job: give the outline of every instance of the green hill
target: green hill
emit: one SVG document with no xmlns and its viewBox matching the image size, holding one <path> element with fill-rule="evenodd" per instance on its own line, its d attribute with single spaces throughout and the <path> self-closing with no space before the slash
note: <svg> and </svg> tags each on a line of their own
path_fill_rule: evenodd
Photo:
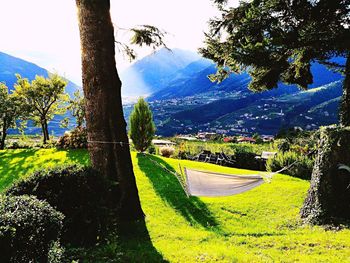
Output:
<svg viewBox="0 0 350 263">
<path fill-rule="evenodd" d="M 272 181 L 245 193 L 229 197 L 213 198 L 201 198 L 193 197 L 187 198 L 174 176 L 157 167 L 144 156 L 132 153 L 134 168 L 143 209 L 146 215 L 146 224 L 126 225 L 122 226 L 129 234 L 119 238 L 111 235 L 110 242 L 82 252 L 83 256 L 82 262 L 246 262 L 350 262 L 350 230 L 346 228 L 335 230 L 327 230 L 322 228 L 302 225 L 299 219 L 299 212 L 310 182 L 283 175 L 276 175 Z M 50 149 L 46 150 L 14 150 L 0 151 L 0 185 L 2 190 L 16 179 L 25 176 L 30 171 L 47 166 L 71 162 L 88 163 L 88 156 L 86 151 L 61 151 Z M 171 169 L 176 170 L 180 162 L 183 167 L 210 170 L 220 172 L 247 174 L 255 171 L 233 169 L 209 164 L 156 157 L 152 158 Z"/>
</svg>

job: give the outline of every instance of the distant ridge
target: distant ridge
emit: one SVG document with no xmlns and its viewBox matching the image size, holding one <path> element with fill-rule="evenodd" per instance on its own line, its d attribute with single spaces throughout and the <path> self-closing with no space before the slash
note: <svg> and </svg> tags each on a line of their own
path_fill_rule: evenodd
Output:
<svg viewBox="0 0 350 263">
<path fill-rule="evenodd" d="M 15 74 L 17 73 L 21 75 L 21 76 L 30 80 L 34 79 L 36 75 L 42 75 L 46 77 L 48 76 L 48 71 L 45 69 L 35 64 L 19 58 L 10 55 L 2 52 L 0 52 L 0 82 L 4 82 L 12 91 L 13 86 L 16 82 Z M 69 80 L 66 88 L 67 94 L 68 92 L 71 96 L 77 89 L 81 89 L 77 85 L 70 81 Z"/>
</svg>

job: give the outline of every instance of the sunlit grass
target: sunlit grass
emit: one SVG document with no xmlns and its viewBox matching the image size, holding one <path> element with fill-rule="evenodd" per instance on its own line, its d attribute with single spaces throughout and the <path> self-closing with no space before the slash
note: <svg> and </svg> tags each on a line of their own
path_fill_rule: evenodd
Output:
<svg viewBox="0 0 350 263">
<path fill-rule="evenodd" d="M 276 175 L 272 181 L 245 193 L 229 197 L 209 198 L 186 197 L 175 177 L 156 166 L 144 156 L 132 153 L 133 163 L 143 209 L 146 216 L 147 235 L 131 235 L 122 239 L 119 244 L 114 243 L 101 246 L 92 251 L 102 259 L 94 258 L 93 262 L 105 262 L 118 258 L 128 262 L 155 262 L 163 260 L 171 262 L 323 262 L 350 262 L 350 230 L 346 228 L 339 231 L 324 230 L 320 227 L 309 227 L 301 224 L 298 214 L 310 182 L 283 175 Z M 0 151 L 0 189 L 3 189 L 12 183 L 14 179 L 25 176 L 29 172 L 42 167 L 71 162 L 88 163 L 87 153 L 82 151 L 33 150 Z M 184 167 L 228 173 L 251 174 L 255 171 L 234 169 L 210 164 L 156 157 L 152 158 L 171 169 L 178 170 L 178 164 Z M 134 226 L 125 225 L 126 231 L 132 230 Z"/>
</svg>

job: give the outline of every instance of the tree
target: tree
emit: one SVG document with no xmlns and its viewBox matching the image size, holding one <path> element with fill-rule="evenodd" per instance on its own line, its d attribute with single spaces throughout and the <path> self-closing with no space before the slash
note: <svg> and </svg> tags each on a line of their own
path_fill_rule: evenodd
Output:
<svg viewBox="0 0 350 263">
<path fill-rule="evenodd" d="M 255 139 L 257 144 L 259 144 L 263 143 L 263 139 L 261 137 L 258 133 L 254 133 L 252 137 L 254 139 Z"/>
<path fill-rule="evenodd" d="M 350 164 L 349 146 L 350 104 L 350 7 L 349 0 L 256 0 L 240 2 L 239 6 L 235 8 L 227 8 L 228 0 L 214 0 L 222 14 L 221 18 L 210 20 L 210 31 L 206 36 L 206 47 L 199 50 L 204 56 L 213 60 L 218 64 L 218 72 L 214 75 L 210 76 L 212 80 L 221 81 L 233 72 L 248 71 L 252 78 L 249 88 L 254 91 L 260 91 L 269 90 L 276 87 L 279 81 L 289 84 L 297 84 L 300 88 L 305 89 L 314 81 L 311 71 L 311 63 L 317 61 L 345 74 L 340 112 L 340 120 L 341 128 L 328 128 L 321 130 L 321 137 L 319 150 L 313 170 L 310 188 L 300 215 L 307 221 L 313 223 L 328 223 L 335 217 L 341 217 L 350 220 L 350 213 L 343 211 L 349 208 L 349 192 L 344 183 L 346 177 L 336 167 L 341 163 Z M 346 57 L 345 65 L 334 62 L 333 57 Z"/>
<path fill-rule="evenodd" d="M 19 103 L 17 99 L 14 95 L 9 93 L 9 89 L 8 88 L 4 83 L 0 83 L 0 150 L 4 149 L 5 145 L 5 142 L 7 134 L 9 128 L 15 128 L 16 126 L 16 120 L 20 118 L 22 114 L 21 108 Z"/>
<path fill-rule="evenodd" d="M 129 57 L 135 58 L 135 52 L 126 45 L 120 45 L 120 42 L 116 42 L 114 36 L 114 29 L 110 15 L 110 0 L 76 0 L 78 11 L 82 56 L 83 90 L 86 101 L 86 123 L 88 136 L 90 157 L 93 168 L 118 186 L 120 194 L 115 196 L 115 201 L 119 200 L 118 205 L 119 214 L 125 220 L 137 220 L 144 217 L 140 203 L 135 178 L 133 171 L 126 129 L 126 124 L 123 113 L 121 94 L 121 84 L 116 67 L 115 58 L 115 42 L 125 51 Z M 160 46 L 165 46 L 162 39 L 165 33 L 152 26 L 141 26 L 130 30 L 133 34 L 131 44 L 153 46 L 153 48 Z"/>
<path fill-rule="evenodd" d="M 221 18 L 210 20 L 210 31 L 206 36 L 205 47 L 199 50 L 206 57 L 215 61 L 219 67 L 216 74 L 211 76 L 211 79 L 221 81 L 233 72 L 248 71 L 252 78 L 249 88 L 254 91 L 265 91 L 276 87 L 279 81 L 289 84 L 296 84 L 303 89 L 307 88 L 309 84 L 313 84 L 313 77 L 311 71 L 311 63 L 315 61 L 326 65 L 345 74 L 341 107 L 340 121 L 343 126 L 350 126 L 350 120 L 350 5 L 348 0 L 317 0 L 313 1 L 307 0 L 263 0 L 243 1 L 237 8 L 228 8 L 226 0 L 214 0 L 221 11 Z M 331 59 L 338 56 L 347 58 L 345 65 L 337 64 Z"/>
<path fill-rule="evenodd" d="M 73 116 L 74 117 L 75 117 L 77 124 L 77 128 L 82 128 L 85 123 L 85 114 L 86 110 L 85 103 L 85 98 L 84 98 L 79 90 L 78 90 L 74 92 L 74 98 L 69 100 L 68 110 L 70 110 Z"/>
<path fill-rule="evenodd" d="M 66 110 L 64 103 L 68 101 L 68 95 L 65 93 L 66 81 L 56 74 L 51 74 L 47 79 L 42 76 L 36 76 L 34 80 L 31 82 L 17 74 L 17 82 L 15 85 L 14 95 L 20 100 L 23 108 L 27 113 L 27 118 L 34 121 L 35 125 L 41 125 L 43 136 L 43 143 L 46 144 L 49 139 L 48 123 L 52 120 L 55 115 L 60 114 L 64 114 Z"/>
<path fill-rule="evenodd" d="M 117 203 L 121 217 L 125 219 L 135 220 L 143 218 L 144 215 L 140 203 L 135 178 L 133 171 L 126 129 L 126 123 L 124 119 L 121 96 L 121 82 L 116 69 L 115 56 L 115 47 L 114 30 L 110 15 L 110 4 L 109 0 L 76 0 L 78 11 L 82 56 L 83 89 L 86 100 L 86 123 L 88 134 L 89 150 L 92 166 L 110 181 L 118 183 L 120 194 L 120 198 L 115 195 L 115 201 L 121 200 Z"/>
<path fill-rule="evenodd" d="M 141 97 L 135 105 L 133 110 L 130 116 L 130 136 L 137 151 L 142 152 L 146 151 L 151 144 L 155 133 L 155 126 L 153 120 L 152 113 L 146 101 Z"/>
</svg>

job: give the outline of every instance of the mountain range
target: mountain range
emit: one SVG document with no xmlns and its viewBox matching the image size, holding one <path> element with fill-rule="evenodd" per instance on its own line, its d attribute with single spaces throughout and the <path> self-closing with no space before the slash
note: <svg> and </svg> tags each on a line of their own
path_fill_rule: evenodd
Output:
<svg viewBox="0 0 350 263">
<path fill-rule="evenodd" d="M 312 63 L 313 83 L 306 91 L 301 90 L 295 85 L 287 85 L 280 83 L 276 89 L 259 93 L 253 93 L 247 88 L 251 78 L 247 73 L 233 74 L 221 83 L 213 83 L 208 79 L 208 75 L 215 73 L 216 68 L 214 63 L 195 54 L 191 56 L 189 52 L 185 52 L 176 49 L 171 52 L 164 49 L 157 53 L 153 54 L 136 63 L 128 69 L 134 76 L 136 81 L 132 84 L 142 88 L 142 83 L 149 83 L 145 89 L 140 88 L 137 92 L 146 96 L 153 110 L 158 135 L 170 136 L 175 134 L 192 133 L 200 131 L 211 131 L 232 134 L 252 133 L 257 132 L 264 134 L 275 134 L 282 128 L 298 126 L 304 129 L 314 129 L 322 125 L 326 125 L 338 122 L 338 106 L 342 89 L 342 74 L 329 70 L 326 66 L 316 63 Z M 163 64 L 175 65 L 180 56 L 180 62 L 177 66 L 167 67 L 165 75 L 158 70 L 147 70 L 161 68 Z M 334 62 L 343 63 L 344 58 L 334 58 Z M 151 74 L 151 83 L 148 79 Z"/>
<path fill-rule="evenodd" d="M 209 74 L 215 73 L 216 69 L 214 63 L 193 52 L 179 49 L 168 50 L 162 49 L 136 62 L 120 74 L 123 83 L 122 90 L 123 96 L 145 96 L 152 108 L 157 129 L 157 135 L 170 136 L 177 134 L 194 133 L 200 131 L 211 131 L 232 134 L 250 134 L 256 132 L 263 134 L 275 134 L 282 128 L 298 126 L 304 129 L 314 129 L 320 126 L 338 122 L 338 109 L 342 88 L 342 76 L 317 63 L 312 64 L 312 70 L 314 77 L 314 82 L 306 92 L 293 85 L 279 84 L 278 88 L 260 93 L 253 93 L 247 89 L 251 77 L 246 73 L 237 75 L 233 74 L 221 83 L 213 83 L 208 78 Z M 27 61 L 0 52 L 0 81 L 5 82 L 11 89 L 16 81 L 14 73 L 18 73 L 31 80 L 37 75 L 47 76 L 47 70 Z M 62 134 L 65 130 L 59 127 L 59 120 L 63 117 L 58 117 L 50 124 L 50 128 L 56 134 Z M 80 87 L 69 81 L 66 91 L 71 94 Z M 127 104 L 124 109 L 127 120 L 132 108 L 132 104 Z M 39 133 L 41 129 L 34 127 L 28 127 L 28 133 Z M 335 58 L 339 63 L 343 62 L 342 58 Z"/>
</svg>

